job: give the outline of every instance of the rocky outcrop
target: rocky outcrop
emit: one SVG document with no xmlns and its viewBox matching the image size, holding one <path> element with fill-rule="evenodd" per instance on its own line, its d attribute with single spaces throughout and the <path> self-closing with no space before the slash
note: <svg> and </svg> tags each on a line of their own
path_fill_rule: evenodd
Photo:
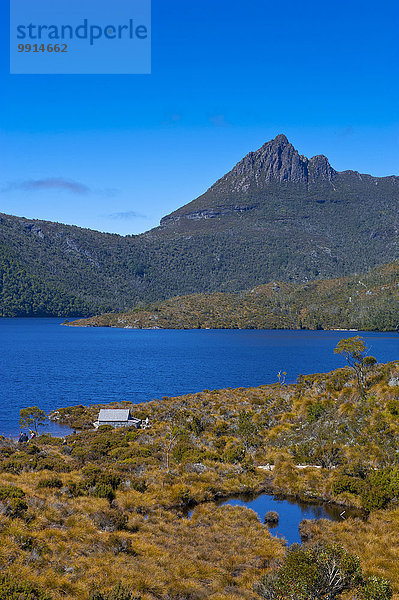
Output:
<svg viewBox="0 0 399 600">
<path fill-rule="evenodd" d="M 210 190 L 216 191 L 227 184 L 232 192 L 246 191 L 253 187 L 264 187 L 271 183 L 283 183 L 310 184 L 321 181 L 332 181 L 337 172 L 330 166 L 327 158 L 321 154 L 310 159 L 300 154 L 282 133 L 274 139 L 268 142 L 255 152 L 251 152 L 240 161 L 230 172 L 217 182 Z"/>
<path fill-rule="evenodd" d="M 308 183 L 312 183 L 324 181 L 331 181 L 336 177 L 337 173 L 330 165 L 326 156 L 322 155 L 318 155 L 311 158 L 308 162 Z"/>
<path fill-rule="evenodd" d="M 254 204 L 252 205 L 238 206 L 229 206 L 218 209 L 207 209 L 190 212 L 182 215 L 181 214 L 169 215 L 161 219 L 160 225 L 163 226 L 176 223 L 182 219 L 182 218 L 197 221 L 205 219 L 211 219 L 225 216 L 225 215 L 237 213 L 242 213 L 254 209 L 258 205 Z"/>
</svg>

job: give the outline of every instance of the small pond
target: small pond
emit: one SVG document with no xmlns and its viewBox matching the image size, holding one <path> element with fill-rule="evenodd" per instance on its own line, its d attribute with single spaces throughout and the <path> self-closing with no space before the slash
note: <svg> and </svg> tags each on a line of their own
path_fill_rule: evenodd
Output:
<svg viewBox="0 0 399 600">
<path fill-rule="evenodd" d="M 299 533 L 299 525 L 302 520 L 307 519 L 326 519 L 334 521 L 342 521 L 348 518 L 364 518 L 362 511 L 351 509 L 334 504 L 314 502 L 315 503 L 306 503 L 290 498 L 280 498 L 268 493 L 264 493 L 257 496 L 249 495 L 241 495 L 227 499 L 216 501 L 215 504 L 219 506 L 229 505 L 236 506 L 242 506 L 253 510 L 258 516 L 260 521 L 263 523 L 265 514 L 270 511 L 276 511 L 279 515 L 279 521 L 277 525 L 268 525 L 272 535 L 285 539 L 288 544 L 297 543 L 301 543 L 301 539 Z"/>
</svg>

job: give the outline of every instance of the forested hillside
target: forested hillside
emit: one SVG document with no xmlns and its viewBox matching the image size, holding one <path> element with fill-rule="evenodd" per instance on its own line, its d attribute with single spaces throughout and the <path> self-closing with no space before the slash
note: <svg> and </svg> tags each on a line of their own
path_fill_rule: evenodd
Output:
<svg viewBox="0 0 399 600">
<path fill-rule="evenodd" d="M 173 298 L 159 303 L 152 304 L 144 309 L 140 308 L 124 313 L 110 313 L 69 323 L 74 326 L 98 326 L 132 328 L 160 328 L 185 329 L 189 328 L 298 329 L 302 328 L 313 329 L 354 328 L 364 330 L 399 330 L 399 262 L 380 267 L 362 276 L 350 277 L 331 280 L 316 281 L 298 285 L 274 282 L 245 292 L 231 293 L 198 294 Z"/>
<path fill-rule="evenodd" d="M 161 220 L 160 226 L 141 235 L 124 237 L 51 222 L 32 220 L 0 214 L 0 253 L 7 262 L 8 275 L 2 289 L 0 314 L 4 316 L 43 314 L 83 315 L 132 309 L 139 304 L 162 300 L 178 295 L 219 292 L 236 292 L 276 280 L 289 283 L 299 283 L 366 272 L 375 267 L 398 259 L 399 205 L 399 176 L 379 178 L 351 171 L 337 172 L 330 166 L 326 157 L 318 156 L 309 159 L 300 155 L 284 136 L 280 135 L 248 155 L 200 197 Z M 24 291 L 25 287 L 39 289 L 40 301 Z"/>
</svg>

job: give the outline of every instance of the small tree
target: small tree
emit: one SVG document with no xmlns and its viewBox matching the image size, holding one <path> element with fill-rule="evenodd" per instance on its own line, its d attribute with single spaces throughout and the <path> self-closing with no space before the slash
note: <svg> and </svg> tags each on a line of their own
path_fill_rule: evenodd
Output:
<svg viewBox="0 0 399 600">
<path fill-rule="evenodd" d="M 280 386 L 284 385 L 286 376 L 288 374 L 284 371 L 282 371 L 280 370 L 277 374 L 278 382 Z"/>
<path fill-rule="evenodd" d="M 244 445 L 245 452 L 248 452 L 249 448 L 257 443 L 259 438 L 258 433 L 258 428 L 257 424 L 253 420 L 253 413 L 245 411 L 241 411 L 239 415 L 237 433 Z"/>
<path fill-rule="evenodd" d="M 173 409 L 166 414 L 165 418 L 166 422 L 164 442 L 165 454 L 166 472 L 170 473 L 170 459 L 173 448 L 178 441 L 187 431 L 187 417 L 184 411 L 178 408 L 177 409 Z"/>
<path fill-rule="evenodd" d="M 364 398 L 367 381 L 367 374 L 369 369 L 377 362 L 375 358 L 371 356 L 367 356 L 368 349 L 363 339 L 359 336 L 340 340 L 333 352 L 344 356 L 349 366 L 351 367 L 355 374 L 359 391 L 362 397 Z"/>
<path fill-rule="evenodd" d="M 20 410 L 20 418 L 19 423 L 21 428 L 28 427 L 33 427 L 36 433 L 38 433 L 38 427 L 44 426 L 46 419 L 46 415 L 44 411 L 35 406 L 32 407 L 28 407 Z"/>
</svg>

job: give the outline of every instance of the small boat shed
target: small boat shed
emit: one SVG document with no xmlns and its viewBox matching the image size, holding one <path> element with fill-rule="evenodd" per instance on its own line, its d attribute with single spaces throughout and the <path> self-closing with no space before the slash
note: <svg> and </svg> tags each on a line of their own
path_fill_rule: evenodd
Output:
<svg viewBox="0 0 399 600">
<path fill-rule="evenodd" d="M 135 427 L 136 429 L 140 428 L 141 424 L 141 419 L 138 419 L 132 416 L 129 409 L 101 409 L 99 413 L 98 420 L 95 422 L 93 424 L 96 429 L 102 425 L 110 425 L 113 427 Z"/>
</svg>

